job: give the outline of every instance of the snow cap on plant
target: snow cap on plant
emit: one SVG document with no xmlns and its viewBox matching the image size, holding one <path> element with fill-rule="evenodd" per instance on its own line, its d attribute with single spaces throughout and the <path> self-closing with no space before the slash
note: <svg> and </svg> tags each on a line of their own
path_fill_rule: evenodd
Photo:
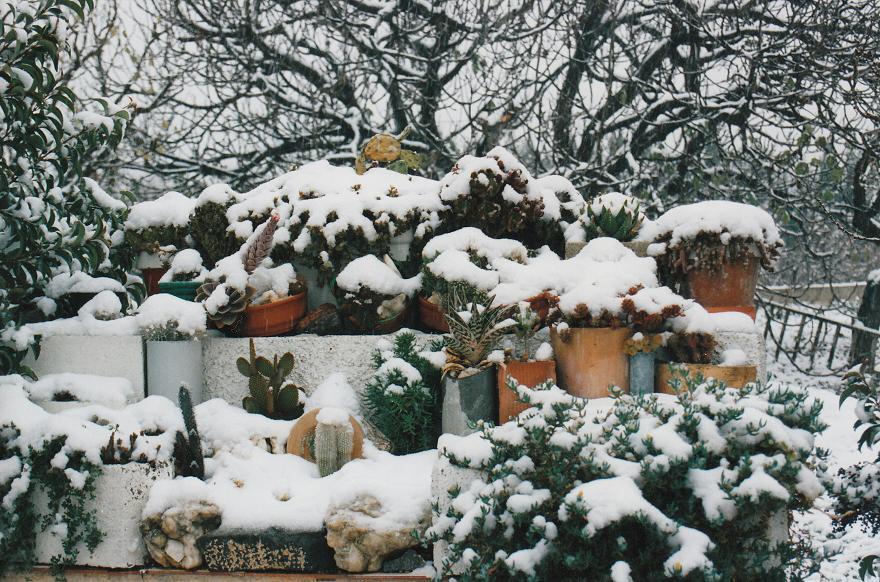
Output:
<svg viewBox="0 0 880 582">
<path fill-rule="evenodd" d="M 601 237 L 610 237 L 623 242 L 631 241 L 636 237 L 645 218 L 637 199 L 617 192 L 611 192 L 597 197 L 587 204 L 585 214 L 581 216 L 580 221 L 585 232 L 585 239 L 590 240 Z"/>
</svg>

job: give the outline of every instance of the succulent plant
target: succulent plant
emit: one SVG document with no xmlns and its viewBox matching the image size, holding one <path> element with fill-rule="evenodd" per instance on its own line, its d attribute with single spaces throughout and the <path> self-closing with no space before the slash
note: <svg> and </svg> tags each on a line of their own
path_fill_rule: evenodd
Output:
<svg viewBox="0 0 880 582">
<path fill-rule="evenodd" d="M 450 329 L 450 335 L 446 343 L 447 361 L 443 368 L 443 374 L 451 373 L 456 376 L 467 368 L 482 368 L 487 366 L 486 358 L 509 325 L 503 325 L 504 320 L 508 318 L 511 310 L 510 306 L 492 306 L 494 298 L 466 284 L 456 282 L 451 285 L 449 293 L 442 298 L 445 317 Z"/>
<path fill-rule="evenodd" d="M 713 360 L 716 341 L 713 335 L 706 333 L 678 333 L 670 336 L 666 341 L 666 349 L 671 361 L 680 363 L 699 364 L 711 364 Z"/>
<path fill-rule="evenodd" d="M 273 236 L 279 222 L 279 218 L 277 214 L 272 214 L 260 234 L 255 237 L 244 253 L 243 260 L 244 268 L 249 275 L 253 274 L 256 269 L 269 254 L 271 252 L 273 244 Z"/>
<path fill-rule="evenodd" d="M 235 332 L 256 291 L 252 286 L 248 285 L 243 291 L 225 284 L 223 278 L 219 281 L 208 280 L 197 289 L 195 301 L 204 303 L 214 292 L 222 284 L 228 297 L 226 302 L 218 306 L 214 313 L 208 312 L 207 317 L 219 329 L 228 329 Z"/>
<path fill-rule="evenodd" d="M 238 371 L 249 380 L 249 395 L 242 400 L 242 407 L 249 412 L 262 414 L 271 418 L 289 420 L 299 417 L 303 412 L 303 405 L 298 398 L 301 388 L 291 383 L 283 384 L 294 368 L 294 356 L 289 351 L 280 357 L 276 354 L 271 362 L 266 358 L 256 355 L 255 345 L 252 337 L 249 343 L 250 359 L 239 357 L 236 362 Z"/>
<path fill-rule="evenodd" d="M 513 314 L 513 319 L 514 323 L 513 330 L 515 335 L 522 343 L 522 349 L 520 357 L 523 361 L 529 361 L 529 341 L 541 327 L 542 320 L 539 314 L 532 308 L 532 304 L 527 301 L 524 301 L 519 303 Z"/>
<path fill-rule="evenodd" d="M 233 253 L 238 249 L 240 242 L 232 233 L 228 231 L 229 223 L 226 213 L 228 206 L 232 203 L 222 204 L 212 201 L 200 205 L 195 208 L 189 223 L 190 233 L 207 264 L 212 265 L 221 259 Z"/>
<path fill-rule="evenodd" d="M 356 161 L 356 173 L 362 174 L 372 167 L 383 166 L 389 170 L 404 174 L 408 174 L 412 170 L 420 169 L 424 159 L 418 152 L 402 149 L 401 143 L 413 129 L 408 125 L 401 134 L 397 136 L 385 133 L 375 135 L 369 139 L 362 149 Z"/>
<path fill-rule="evenodd" d="M 197 426 L 190 392 L 184 383 L 179 390 L 178 399 L 186 430 L 186 434 L 179 431 L 175 434 L 174 455 L 176 476 L 190 476 L 204 479 L 204 459 L 199 432 Z"/>
<path fill-rule="evenodd" d="M 321 477 L 324 477 L 338 470 L 345 464 L 351 460 L 354 443 L 353 436 L 354 432 L 349 422 L 345 425 L 331 424 L 318 422 L 315 428 L 314 441 L 314 457 Z"/>
<path fill-rule="evenodd" d="M 617 193 L 610 193 L 600 197 L 588 205 L 586 215 L 583 220 L 587 240 L 602 237 L 610 237 L 625 242 L 633 240 L 638 233 L 644 218 L 637 199 Z"/>
</svg>

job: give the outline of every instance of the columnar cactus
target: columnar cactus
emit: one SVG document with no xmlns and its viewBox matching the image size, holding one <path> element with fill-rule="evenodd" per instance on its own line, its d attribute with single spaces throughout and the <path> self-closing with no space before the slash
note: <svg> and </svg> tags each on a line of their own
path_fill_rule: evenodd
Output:
<svg viewBox="0 0 880 582">
<path fill-rule="evenodd" d="M 318 467 L 320 476 L 324 477 L 338 470 L 345 464 L 351 460 L 354 446 L 354 430 L 348 418 L 348 413 L 344 413 L 344 422 L 341 422 L 342 418 L 322 418 L 323 415 L 319 413 L 315 430 L 314 443 L 314 454 L 316 463 Z"/>
</svg>

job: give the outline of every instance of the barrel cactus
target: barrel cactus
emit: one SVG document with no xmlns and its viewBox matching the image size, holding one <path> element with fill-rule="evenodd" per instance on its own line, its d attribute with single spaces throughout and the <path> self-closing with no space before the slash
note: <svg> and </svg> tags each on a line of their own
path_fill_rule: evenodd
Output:
<svg viewBox="0 0 880 582">
<path fill-rule="evenodd" d="M 314 456 L 321 478 L 335 472 L 352 459 L 352 454 L 354 447 L 354 429 L 351 424 L 348 412 L 341 409 L 329 408 L 322 408 L 317 417 L 317 422 L 314 435 Z"/>
</svg>

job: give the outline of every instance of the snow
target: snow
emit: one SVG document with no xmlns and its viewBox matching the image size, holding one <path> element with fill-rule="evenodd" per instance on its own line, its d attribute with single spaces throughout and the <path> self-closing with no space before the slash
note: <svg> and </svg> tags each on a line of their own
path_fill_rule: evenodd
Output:
<svg viewBox="0 0 880 582">
<path fill-rule="evenodd" d="M 56 275 L 45 285 L 44 292 L 47 297 L 54 299 L 59 298 L 70 293 L 96 293 L 105 290 L 124 293 L 125 289 L 119 281 L 106 277 L 94 277 L 82 271 L 77 271 L 72 273 L 63 272 Z"/>
<path fill-rule="evenodd" d="M 39 380 L 32 382 L 22 379 L 22 384 L 32 401 L 51 401 L 60 395 L 69 395 L 79 402 L 102 404 L 109 407 L 121 408 L 134 397 L 134 389 L 131 382 L 125 378 L 70 373 L 44 374 Z"/>
<path fill-rule="evenodd" d="M 744 366 L 749 364 L 748 358 L 746 354 L 743 350 L 736 348 L 724 350 L 721 355 L 721 360 L 719 365 L 724 366 Z"/>
<path fill-rule="evenodd" d="M 106 320 L 114 319 L 122 314 L 122 305 L 118 296 L 113 292 L 108 290 L 104 290 L 88 301 L 78 310 L 78 316 L 83 319 L 88 318 L 94 318 Z"/>
<path fill-rule="evenodd" d="M 202 304 L 185 300 L 169 294 L 161 293 L 149 297 L 139 308 L 135 318 L 142 334 L 151 330 L 165 328 L 172 326 L 179 332 L 194 337 L 202 335 L 206 332 L 206 311 Z"/>
<path fill-rule="evenodd" d="M 422 376 L 416 368 L 401 358 L 391 357 L 386 360 L 379 368 L 375 374 L 379 376 L 386 376 L 392 372 L 397 371 L 406 379 L 409 384 L 413 385 L 422 381 Z"/>
<path fill-rule="evenodd" d="M 504 258 L 521 263 L 525 262 L 528 254 L 527 248 L 518 241 L 510 239 L 495 239 L 484 234 L 480 229 L 472 227 L 466 227 L 458 230 L 431 238 L 425 246 L 422 252 L 423 259 L 430 261 L 446 251 L 453 250 L 476 254 L 490 262 L 500 258 Z"/>
<path fill-rule="evenodd" d="M 367 255 L 353 260 L 337 275 L 336 282 L 339 288 L 352 293 L 357 293 L 363 288 L 384 296 L 395 296 L 401 294 L 411 297 L 418 291 L 421 285 L 421 274 L 408 279 L 403 278 L 391 261 L 385 262 L 379 259 L 374 255 Z"/>
<path fill-rule="evenodd" d="M 344 409 L 358 417 L 360 410 L 360 402 L 357 394 L 348 382 L 344 374 L 338 372 L 329 375 L 308 397 L 305 403 L 305 412 L 316 408 L 331 407 Z"/>
<path fill-rule="evenodd" d="M 208 272 L 203 266 L 202 258 L 199 252 L 194 249 L 183 249 L 175 254 L 168 269 L 159 282 L 168 282 L 176 280 L 199 281 L 204 281 Z"/>
<path fill-rule="evenodd" d="M 682 205 L 671 209 L 659 217 L 655 223 L 656 230 L 653 234 L 653 240 L 668 238 L 667 249 L 676 248 L 683 242 L 694 238 L 701 233 L 712 233 L 720 235 L 725 245 L 731 238 L 762 243 L 767 246 L 776 246 L 782 243 L 780 234 L 771 215 L 762 209 L 751 205 L 727 201 L 706 201 L 688 205 Z"/>
<path fill-rule="evenodd" d="M 195 200 L 178 192 L 171 191 L 154 200 L 146 201 L 132 205 L 124 226 L 125 230 L 144 230 L 151 227 L 171 226 L 180 227 L 187 227 L 196 204 Z"/>
<path fill-rule="evenodd" d="M 348 411 L 344 409 L 335 407 L 328 406 L 320 408 L 316 418 L 317 423 L 327 425 L 338 426 L 350 428 L 350 415 Z"/>
<path fill-rule="evenodd" d="M 542 342 L 535 352 L 534 356 L 535 360 L 542 361 L 548 361 L 553 359 L 554 355 L 552 347 L 548 342 Z"/>
</svg>

